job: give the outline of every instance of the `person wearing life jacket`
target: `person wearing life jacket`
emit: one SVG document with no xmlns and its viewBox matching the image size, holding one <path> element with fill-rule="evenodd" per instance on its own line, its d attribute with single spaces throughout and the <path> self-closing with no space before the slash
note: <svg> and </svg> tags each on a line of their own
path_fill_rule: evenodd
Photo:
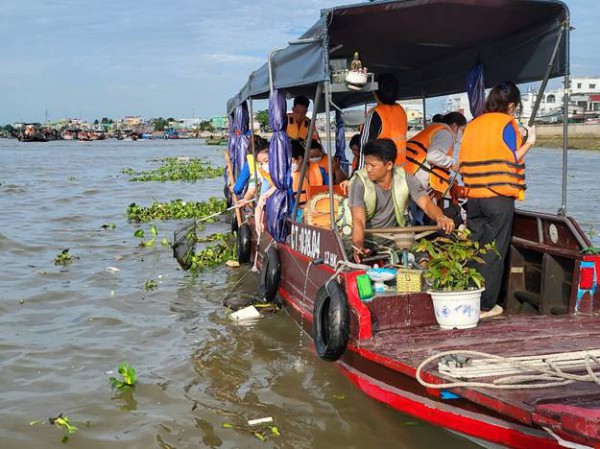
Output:
<svg viewBox="0 0 600 449">
<path fill-rule="evenodd" d="M 311 163 L 316 164 L 323 169 L 326 174 L 328 173 L 328 157 L 323 150 L 322 145 L 314 139 L 311 143 L 310 160 Z M 338 160 L 335 157 L 332 161 L 333 179 L 333 184 L 338 184 L 343 181 L 347 179 L 346 173 L 342 170 Z"/>
<path fill-rule="evenodd" d="M 466 124 L 466 118 L 460 112 L 450 112 L 439 119 L 438 123 L 433 123 L 409 140 L 406 146 L 406 163 L 403 167 L 407 173 L 415 175 L 425 189 L 429 192 L 433 200 L 443 208 L 442 197 L 449 198 L 450 188 L 453 183 L 450 171 L 456 172 L 458 168 L 458 163 L 454 161 L 453 156 L 454 145 L 461 140 Z M 412 225 L 420 225 L 427 224 L 424 214 L 412 201 L 410 207 Z M 455 224 L 460 225 L 462 220 L 458 209 L 455 214 Z"/>
<path fill-rule="evenodd" d="M 300 204 L 304 204 L 307 199 L 306 192 L 309 186 L 319 186 L 328 185 L 329 178 L 328 180 L 327 172 L 316 163 L 309 162 L 302 185 L 302 192 L 300 199 Z M 292 181 L 292 187 L 295 198 L 299 189 L 301 169 L 305 153 L 305 149 L 302 143 L 298 140 L 291 140 L 292 156 L 292 163 L 291 167 Z"/>
<path fill-rule="evenodd" d="M 260 195 L 265 193 L 272 185 L 272 181 L 268 172 L 269 144 L 265 139 L 255 139 L 255 145 L 256 157 L 249 153 L 246 158 L 247 159 L 234 186 L 233 191 L 238 197 L 243 193 L 245 186 L 242 184 L 245 177 L 247 188 L 243 197 L 239 201 L 243 205 L 253 199 Z M 248 172 L 246 176 L 242 176 L 246 171 Z M 258 189 L 256 182 L 258 180 Z M 256 166 L 256 172 L 254 171 Z"/>
<path fill-rule="evenodd" d="M 249 147 L 246 159 L 238 176 L 232 190 L 235 195 L 239 198 L 245 191 L 251 190 L 251 195 L 245 194 L 243 198 L 253 198 L 256 192 L 255 185 L 255 166 L 257 165 L 251 152 L 251 148 Z M 269 142 L 265 139 L 257 135 L 253 135 L 254 145 L 254 150 L 257 154 L 266 150 L 268 155 Z"/>
<path fill-rule="evenodd" d="M 471 231 L 473 239 L 479 243 L 480 247 L 495 241 L 499 255 L 489 252 L 483 256 L 485 263 L 475 265 L 485 279 L 485 290 L 481 297 L 482 318 L 501 314 L 503 310 L 498 301 L 508 248 L 510 243 L 515 204 L 515 199 L 523 199 L 526 186 L 523 158 L 536 142 L 536 127 L 523 126 L 528 133 L 524 143 L 516 121 L 513 116 L 521 107 L 520 91 L 513 82 L 503 82 L 493 88 L 486 99 L 485 112 L 467 124 L 462 140 L 459 156 L 460 170 L 467 198 L 467 226 Z"/>
<path fill-rule="evenodd" d="M 306 116 L 310 102 L 308 98 L 304 96 L 298 96 L 294 98 L 292 112 L 287 114 L 288 120 L 286 131 L 290 139 L 301 139 L 305 141 L 308 136 L 308 132 L 310 128 L 310 120 Z M 316 128 L 313 131 L 312 140 L 320 141 Z"/>
<path fill-rule="evenodd" d="M 406 113 L 403 107 L 396 103 L 398 91 L 398 82 L 395 76 L 390 73 L 382 73 L 375 78 L 378 83 L 378 89 L 374 94 L 377 105 L 369 111 L 366 117 L 364 125 L 361 131 L 361 148 L 364 148 L 369 140 L 387 138 L 392 140 L 395 144 L 397 151 L 396 165 L 402 165 L 405 160 L 406 134 L 408 129 L 408 125 Z M 364 154 L 361 152 L 358 163 L 358 168 L 364 168 Z"/>
<path fill-rule="evenodd" d="M 370 254 L 380 243 L 374 236 L 367 236 L 364 230 L 377 228 L 402 227 L 407 225 L 406 215 L 409 196 L 424 210 L 427 215 L 447 233 L 451 232 L 454 228 L 454 222 L 443 214 L 442 210 L 434 204 L 420 184 L 414 176 L 406 174 L 402 167 L 395 166 L 397 151 L 395 144 L 391 139 L 378 139 L 369 141 L 362 149 L 365 163 L 365 167 L 356 171 L 350 182 L 348 204 L 351 214 L 351 243 L 345 238 L 345 246 L 356 262 L 360 262 L 363 257 Z"/>
</svg>

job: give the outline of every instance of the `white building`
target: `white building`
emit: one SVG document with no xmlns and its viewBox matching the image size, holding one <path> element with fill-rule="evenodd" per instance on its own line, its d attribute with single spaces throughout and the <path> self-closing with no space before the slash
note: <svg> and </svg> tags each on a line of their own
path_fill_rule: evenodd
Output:
<svg viewBox="0 0 600 449">
<path fill-rule="evenodd" d="M 570 85 L 570 92 L 568 108 L 569 118 L 579 121 L 584 121 L 589 118 L 596 118 L 600 110 L 600 77 L 571 77 L 569 81 Z M 536 120 L 551 122 L 562 120 L 562 112 L 565 89 L 561 87 L 557 89 L 547 89 L 544 93 L 537 112 Z M 462 112 L 469 121 L 472 117 L 470 113 L 468 94 L 464 93 L 448 96 L 444 102 L 443 113 L 454 111 Z M 538 95 L 537 88 L 530 87 L 526 90 L 521 90 L 522 109 L 521 118 L 524 122 L 530 118 Z"/>
</svg>

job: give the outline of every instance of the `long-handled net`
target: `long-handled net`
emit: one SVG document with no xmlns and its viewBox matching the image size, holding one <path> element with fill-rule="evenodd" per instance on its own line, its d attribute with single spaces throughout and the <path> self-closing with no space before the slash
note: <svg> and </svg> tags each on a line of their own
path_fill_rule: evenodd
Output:
<svg viewBox="0 0 600 449">
<path fill-rule="evenodd" d="M 192 265 L 192 258 L 194 254 L 197 241 L 197 224 L 196 220 L 194 220 L 175 231 L 172 245 L 173 255 L 183 270 L 189 270 Z"/>
<path fill-rule="evenodd" d="M 173 250 L 173 257 L 175 257 L 182 269 L 189 270 L 192 266 L 192 258 L 194 254 L 197 241 L 197 232 L 199 223 L 237 208 L 237 204 L 225 209 L 199 219 L 194 220 L 185 224 L 174 232 L 173 242 L 171 246 Z M 244 204 L 249 204 L 255 201 L 257 198 L 252 198 L 244 202 Z"/>
</svg>

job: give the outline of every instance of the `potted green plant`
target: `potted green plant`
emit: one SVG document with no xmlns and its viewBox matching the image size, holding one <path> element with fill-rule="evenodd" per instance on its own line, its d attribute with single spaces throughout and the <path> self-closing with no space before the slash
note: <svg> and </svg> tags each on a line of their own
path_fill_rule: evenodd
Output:
<svg viewBox="0 0 600 449">
<path fill-rule="evenodd" d="M 461 329 L 475 327 L 479 320 L 481 294 L 484 290 L 484 279 L 481 273 L 472 266 L 472 262 L 485 263 L 481 256 L 490 252 L 498 253 L 493 242 L 483 246 L 470 238 L 470 230 L 455 230 L 450 236 L 440 236 L 430 240 L 421 240 L 415 246 L 415 251 L 427 253 L 429 258 L 427 269 L 424 276 L 431 287 L 428 293 L 432 296 L 436 318 L 441 328 L 446 329 L 456 328 Z"/>
</svg>

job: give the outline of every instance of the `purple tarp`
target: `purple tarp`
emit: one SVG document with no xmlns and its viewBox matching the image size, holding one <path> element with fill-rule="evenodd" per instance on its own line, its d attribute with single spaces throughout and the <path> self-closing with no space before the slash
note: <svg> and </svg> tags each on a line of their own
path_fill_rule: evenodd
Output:
<svg viewBox="0 0 600 449">
<path fill-rule="evenodd" d="M 230 148 L 230 154 L 234 176 L 236 179 L 244 164 L 249 143 L 248 133 L 249 129 L 249 114 L 247 104 L 245 101 L 238 105 L 234 111 L 233 128 L 234 136 L 233 152 Z"/>
<path fill-rule="evenodd" d="M 266 205 L 267 230 L 277 242 L 284 242 L 287 236 L 287 229 L 286 222 L 291 210 L 291 187 L 292 183 L 291 174 L 291 144 L 286 132 L 287 122 L 285 91 L 274 90 L 270 95 L 269 102 L 269 123 L 273 131 L 269 151 L 269 172 L 274 185 L 277 189 L 268 199 Z"/>
<path fill-rule="evenodd" d="M 485 97 L 485 86 L 483 65 L 478 64 L 470 70 L 467 77 L 467 89 L 469 101 L 470 111 L 474 118 L 480 115 L 484 110 L 486 98 Z"/>
</svg>

